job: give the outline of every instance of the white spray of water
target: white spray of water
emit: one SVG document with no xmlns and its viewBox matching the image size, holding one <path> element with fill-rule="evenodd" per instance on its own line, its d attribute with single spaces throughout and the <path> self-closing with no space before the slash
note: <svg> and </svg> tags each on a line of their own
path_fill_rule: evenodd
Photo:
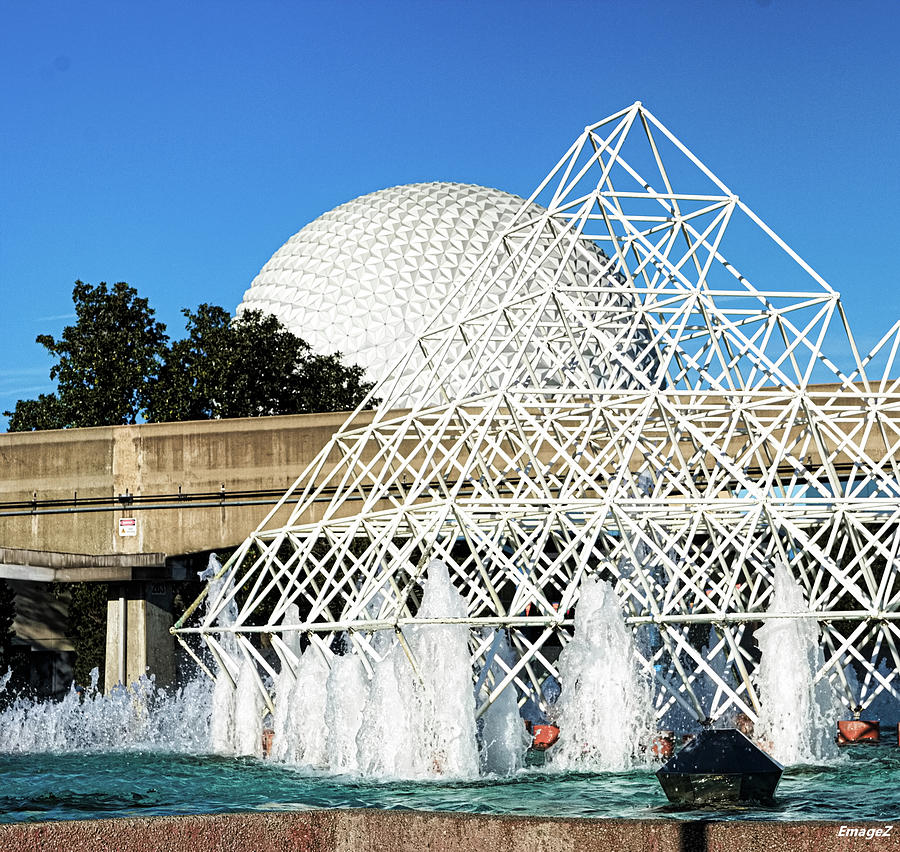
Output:
<svg viewBox="0 0 900 852">
<path fill-rule="evenodd" d="M 212 705 L 211 743 L 214 753 L 226 755 L 262 756 L 262 725 L 264 702 L 256 682 L 255 664 L 239 651 L 239 641 L 233 633 L 223 633 L 218 640 L 230 659 L 241 659 L 236 682 L 220 667 L 213 692 Z M 209 581 L 207 601 L 208 612 L 218 605 L 221 599 L 230 595 L 233 588 L 233 577 L 229 575 L 215 579 L 223 567 L 214 552 L 209 558 L 206 570 L 200 574 L 200 579 Z M 238 606 L 233 596 L 217 615 L 216 624 L 221 627 L 231 627 L 238 619 Z"/>
<path fill-rule="evenodd" d="M 330 655 L 324 670 L 322 652 L 311 647 L 303 654 L 292 687 L 289 676 L 278 677 L 273 755 L 275 759 L 307 767 L 380 778 L 472 778 L 478 775 L 478 753 L 475 736 L 474 695 L 466 625 L 456 624 L 420 625 L 407 631 L 407 642 L 419 669 L 417 674 L 403 648 L 387 631 L 374 641 L 383 658 L 375 664 L 372 678 L 367 677 L 359 657 L 352 653 L 341 656 Z M 446 565 L 436 560 L 429 564 L 419 614 L 420 618 L 465 617 L 466 603 L 452 585 Z"/>
<path fill-rule="evenodd" d="M 479 764 L 474 713 L 475 706 L 471 665 L 468 645 L 469 631 L 465 624 L 419 625 L 410 631 L 410 644 L 418 666 L 419 679 L 415 693 L 417 699 L 412 721 L 418 742 L 417 764 L 419 773 L 460 779 L 477 777 Z M 451 584 L 447 564 L 434 559 L 427 567 L 427 578 L 423 585 L 424 592 L 418 618 L 465 618 L 466 602 Z"/>
<path fill-rule="evenodd" d="M 529 738 L 519 711 L 515 687 L 511 683 L 494 701 L 482 717 L 480 761 L 482 772 L 500 775 L 511 775 L 523 766 L 525 753 L 529 744 Z M 495 633 L 491 647 L 489 664 L 496 684 L 506 676 L 506 671 L 500 664 L 500 659 L 509 664 L 513 662 L 514 657 L 504 630 Z M 490 678 L 484 677 L 483 693 L 491 691 Z"/>
<path fill-rule="evenodd" d="M 283 664 L 275 683 L 275 696 L 273 720 L 272 719 L 273 739 L 272 754 L 283 761 L 290 713 L 292 705 L 289 698 L 296 682 L 295 668 L 302 654 L 300 635 L 295 631 L 283 631 L 280 637 L 294 657 L 290 662 Z M 290 603 L 286 608 L 282 624 L 297 624 L 300 620 L 299 606 Z"/>
<path fill-rule="evenodd" d="M 263 715 L 265 704 L 256 682 L 256 676 L 253 663 L 248 659 L 244 659 L 241 664 L 233 702 L 234 710 L 234 721 L 232 753 L 241 756 L 262 757 L 262 739 Z"/>
<path fill-rule="evenodd" d="M 289 735 L 295 724 L 291 698 L 296 682 L 294 672 L 285 664 L 275 682 L 275 697 L 274 704 L 275 710 L 272 721 L 273 736 L 270 757 L 275 760 L 284 762 L 289 759 L 291 750 Z"/>
<path fill-rule="evenodd" d="M 416 671 L 396 637 L 388 630 L 373 640 L 382 658 L 368 679 L 356 655 L 336 656 L 314 642 L 298 659 L 295 672 L 285 665 L 276 682 L 273 759 L 304 767 L 381 778 L 475 778 L 480 770 L 506 775 L 520 767 L 526 741 L 511 686 L 484 717 L 481 755 L 476 742 L 475 705 L 467 626 L 462 624 L 420 625 L 405 632 L 416 665 Z M 172 695 L 154 688 L 150 680 L 103 697 L 94 689 L 82 697 L 73 692 L 60 702 L 14 701 L 0 716 L 0 749 L 10 751 L 154 748 L 180 752 L 259 755 L 262 706 L 251 662 L 245 661 L 239 669 L 237 690 L 228 676 L 220 676 L 213 687 L 203 677 Z M 621 661 L 628 659 L 626 633 L 612 591 L 587 581 L 583 590 L 575 639 L 563 658 L 565 694 L 562 722 L 573 743 L 588 743 L 588 749 L 566 754 L 560 743 L 558 765 L 570 764 L 582 768 L 607 768 L 617 763 L 604 748 L 601 758 L 582 732 L 602 728 L 587 717 L 596 714 L 597 701 L 592 696 L 592 655 Z M 467 604 L 451 583 L 447 566 L 437 560 L 428 565 L 420 618 L 463 618 Z M 504 677 L 500 659 L 512 664 L 516 658 L 502 634 L 497 635 L 492 678 Z M 626 698 L 618 702 L 614 716 L 639 717 Z M 299 636 L 286 630 L 283 639 L 295 654 L 299 651 Z M 237 617 L 232 604 L 217 619 L 225 627 Z M 226 649 L 237 640 L 227 632 L 219 639 Z M 611 678 L 601 675 L 602 691 L 610 692 Z M 284 622 L 297 622 L 300 613 L 288 612 Z M 209 599 L 215 601 L 224 588 L 214 586 Z M 218 572 L 218 561 L 212 558 L 209 571 Z M 606 612 L 615 604 L 615 618 Z"/>
<path fill-rule="evenodd" d="M 754 633 L 761 652 L 761 658 L 755 676 L 761 707 L 756 733 L 774 758 L 785 765 L 816 763 L 835 759 L 839 752 L 833 740 L 838 716 L 837 699 L 827 678 L 814 683 L 815 673 L 825 662 L 819 642 L 819 629 L 814 618 L 771 618 Z M 803 592 L 783 563 L 774 566 L 773 596 L 768 611 L 772 613 L 804 612 L 810 608 Z"/>
<path fill-rule="evenodd" d="M 208 753 L 214 741 L 224 739 L 232 720 L 231 694 L 225 695 L 220 687 L 214 689 L 206 677 L 198 677 L 181 688 L 168 690 L 157 687 L 153 677 L 143 676 L 127 688 L 117 686 L 104 694 L 98 690 L 98 670 L 93 669 L 90 688 L 79 692 L 74 685 L 60 701 L 18 697 L 10 698 L 0 713 L 0 752 L 28 753 L 88 751 L 132 751 L 149 749 L 179 753 Z M 213 555 L 206 571 L 214 573 L 221 567 Z M 4 692 L 9 680 L 8 674 L 0 679 L 0 695 Z M 224 703 L 229 705 L 214 719 L 216 707 Z M 227 678 L 220 678 L 232 694 L 233 690 Z"/>
<path fill-rule="evenodd" d="M 284 726 L 274 730 L 272 755 L 273 759 L 312 769 L 322 769 L 328 766 L 326 715 L 327 683 L 331 664 L 335 657 L 330 653 L 311 644 L 301 655 L 293 685 L 288 678 L 277 683 L 287 685 L 287 692 L 275 694 L 276 707 L 275 722 Z"/>
<path fill-rule="evenodd" d="M 238 745 L 239 737 L 236 725 L 237 691 L 229 673 L 219 665 L 211 703 L 211 724 L 210 743 L 214 754 L 233 755 L 242 753 Z M 216 577 L 223 567 L 216 554 L 212 553 L 209 558 L 207 567 L 199 576 L 201 580 L 209 581 L 206 602 L 208 614 L 216 607 L 221 599 L 229 594 L 232 587 L 232 578 L 227 575 L 218 579 Z M 217 616 L 216 624 L 221 627 L 229 627 L 236 622 L 238 614 L 237 605 L 233 597 Z M 233 659 L 237 656 L 237 641 L 233 633 L 220 634 L 219 640 L 227 655 Z"/>
<path fill-rule="evenodd" d="M 81 752 L 153 750 L 180 753 L 203 753 L 209 750 L 210 726 L 210 684 L 206 678 L 198 678 L 179 690 L 157 689 L 152 677 L 144 677 L 127 689 L 118 686 L 105 695 L 97 690 L 98 670 L 93 669 L 91 687 L 81 694 L 74 687 L 59 701 L 13 698 L 0 713 L 0 753 Z"/>
<path fill-rule="evenodd" d="M 220 672 L 216 680 L 212 694 L 211 704 L 210 745 L 212 751 L 217 754 L 227 755 L 234 753 L 234 725 L 235 691 L 234 685 L 231 680 L 224 672 Z"/>
<path fill-rule="evenodd" d="M 409 661 L 398 642 L 384 650 L 384 658 L 375 665 L 364 713 L 364 722 L 357 736 L 359 771 L 363 776 L 383 779 L 412 778 L 420 774 L 417 758 L 417 734 L 413 726 L 414 709 L 416 705 L 415 685 Z"/>
<path fill-rule="evenodd" d="M 617 596 L 610 584 L 585 577 L 581 583 L 573 638 L 560 655 L 559 667 L 562 690 L 559 706 L 558 723 L 561 731 L 559 741 L 550 753 L 555 768 L 585 771 L 623 770 L 636 765 L 652 734 L 653 726 L 650 683 L 640 672 L 630 631 L 625 623 Z"/>
<path fill-rule="evenodd" d="M 357 735 L 363 722 L 363 713 L 366 703 L 368 691 L 367 676 L 360 658 L 353 654 L 334 657 L 328 679 L 325 717 L 327 734 L 327 748 L 330 771 L 343 774 L 356 774 L 359 767 L 357 753 Z"/>
</svg>

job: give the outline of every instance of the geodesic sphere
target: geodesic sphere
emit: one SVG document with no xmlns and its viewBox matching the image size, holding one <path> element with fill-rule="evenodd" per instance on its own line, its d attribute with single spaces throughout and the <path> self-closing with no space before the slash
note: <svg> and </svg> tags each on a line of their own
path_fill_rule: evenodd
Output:
<svg viewBox="0 0 900 852">
<path fill-rule="evenodd" d="M 368 379 L 379 380 L 391 369 L 437 312 L 453 287 L 479 258 L 523 203 L 522 198 L 494 189 L 467 184 L 434 182 L 396 186 L 359 197 L 323 214 L 291 237 L 266 263 L 251 284 L 237 310 L 257 309 L 274 314 L 318 353 L 342 352 L 346 364 L 357 363 L 366 369 Z"/>
</svg>

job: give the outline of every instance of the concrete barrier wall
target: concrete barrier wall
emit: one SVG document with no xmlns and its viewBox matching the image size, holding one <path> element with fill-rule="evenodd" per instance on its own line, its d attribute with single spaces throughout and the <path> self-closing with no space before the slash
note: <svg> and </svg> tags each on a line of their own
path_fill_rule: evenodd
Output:
<svg viewBox="0 0 900 852">
<path fill-rule="evenodd" d="M 348 413 L 336 413 L 190 422 L 0 434 L 0 501 L 6 508 L 0 515 L 0 546 L 82 554 L 189 553 L 236 545 L 264 518 L 274 503 L 339 428 Z M 120 507 L 110 504 L 105 510 L 87 510 L 89 500 L 113 501 L 126 492 L 145 499 L 183 494 L 212 496 L 194 503 L 215 503 L 223 487 L 231 502 L 204 507 L 174 503 L 168 508 Z M 268 504 L 240 505 L 240 492 L 272 492 Z M 136 517 L 136 536 L 118 535 L 120 517 Z M 28 502 L 36 499 L 38 512 L 29 512 Z M 48 512 L 48 501 L 61 501 L 59 506 Z"/>
<path fill-rule="evenodd" d="M 0 547 L 84 554 L 195 553 L 239 544 L 346 420 L 347 412 L 315 414 L 0 434 Z M 829 401 L 836 387 L 825 385 L 814 388 L 814 401 L 847 420 L 845 430 L 861 432 L 867 412 L 862 403 L 841 413 Z M 710 429 L 723 429 L 733 416 L 727 401 L 709 395 L 697 415 L 700 427 L 706 417 Z M 865 432 L 865 450 L 876 462 L 890 452 L 880 431 Z M 782 399 L 777 405 L 753 404 L 754 417 L 761 422 L 778 421 L 784 412 Z M 534 453 L 552 465 L 558 457 L 558 447 L 535 435 Z M 453 466 L 442 466 L 439 453 L 426 474 L 446 483 L 457 474 Z M 821 437 L 837 465 L 853 463 L 828 436 Z M 125 518 L 136 518 L 135 536 L 119 536 L 118 521 Z M 691 436 L 681 435 L 679 453 L 687 459 L 697 451 Z M 749 438 L 739 428 L 730 439 L 735 445 L 728 453 L 737 453 Z M 127 492 L 146 501 L 126 507 L 116 504 L 117 497 Z M 820 464 L 815 442 L 805 449 L 808 465 Z M 638 447 L 628 462 L 636 471 L 646 462 Z M 314 506 L 303 521 L 319 520 L 326 505 Z M 172 498 L 180 491 L 197 499 L 180 504 Z M 360 426 L 372 421 L 372 412 L 363 412 L 355 422 Z M 353 514 L 358 506 L 351 502 L 337 514 Z M 88 510 L 85 501 L 105 501 L 105 506 Z M 447 434 L 449 440 L 465 427 L 458 422 Z M 795 439 L 806 428 L 801 419 L 794 428 Z M 506 446 L 507 458 L 516 459 L 517 448 Z M 419 471 L 424 463 L 421 454 L 411 467 Z M 405 450 L 411 452 L 416 440 L 407 438 Z M 497 470 L 498 479 L 517 472 Z M 330 463 L 338 463 L 339 453 L 333 452 Z M 230 500 L 218 500 L 223 490 Z M 60 501 L 58 506 L 48 507 L 48 501 Z"/>
<path fill-rule="evenodd" d="M 367 810 L 333 810 L 286 813 L 257 813 L 79 821 L 10 825 L 0 825 L 0 848 L 25 852 L 145 852 L 158 849 L 173 852 L 323 852 L 330 850 L 337 852 L 482 852 L 600 852 L 758 852 L 820 852 L 824 849 L 845 852 L 900 847 L 900 835 L 892 829 L 885 835 L 886 823 L 847 823 L 831 822 L 804 822 L 550 819 Z M 848 828 L 883 832 L 869 838 L 846 832 Z"/>
</svg>

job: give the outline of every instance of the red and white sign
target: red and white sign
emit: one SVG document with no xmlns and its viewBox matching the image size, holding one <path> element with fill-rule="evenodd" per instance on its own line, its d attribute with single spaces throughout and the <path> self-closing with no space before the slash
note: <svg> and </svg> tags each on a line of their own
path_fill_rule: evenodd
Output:
<svg viewBox="0 0 900 852">
<path fill-rule="evenodd" d="M 137 536 L 137 523 L 136 518 L 120 518 L 118 521 L 118 532 L 119 536 Z"/>
</svg>

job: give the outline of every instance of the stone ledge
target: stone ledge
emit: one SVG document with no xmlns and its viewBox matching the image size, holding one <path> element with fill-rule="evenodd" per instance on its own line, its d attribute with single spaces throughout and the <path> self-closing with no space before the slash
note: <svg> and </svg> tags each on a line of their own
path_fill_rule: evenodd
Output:
<svg viewBox="0 0 900 852">
<path fill-rule="evenodd" d="M 394 852 L 471 852 L 484 849 L 499 852 L 590 852 L 602 850 L 621 852 L 756 852 L 759 848 L 772 852 L 819 852 L 824 848 L 845 852 L 900 846 L 900 833 L 869 838 L 839 834 L 842 823 L 819 821 L 791 822 L 755 821 L 551 819 L 545 818 L 379 810 L 322 810 L 289 812 L 262 812 L 72 821 L 0 825 L 0 848 L 36 852 L 114 852 L 145 852 L 149 849 L 164 849 L 173 852 L 289 852 L 374 852 L 379 849 Z M 854 828 L 884 829 L 887 823 L 847 823 Z"/>
</svg>

